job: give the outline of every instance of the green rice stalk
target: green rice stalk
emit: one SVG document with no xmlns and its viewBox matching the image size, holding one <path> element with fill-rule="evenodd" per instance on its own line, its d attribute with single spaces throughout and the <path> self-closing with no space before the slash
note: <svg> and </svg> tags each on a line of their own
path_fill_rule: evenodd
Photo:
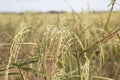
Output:
<svg viewBox="0 0 120 80">
<path fill-rule="evenodd" d="M 105 31 L 108 31 L 108 25 L 110 21 L 111 16 L 114 6 L 116 2 L 116 0 L 112 0 L 110 4 L 109 5 L 113 4 L 112 5 L 112 6 L 109 13 L 107 20 L 104 27 Z"/>
<path fill-rule="evenodd" d="M 79 71 L 80 79 L 79 80 L 89 80 L 89 67 L 90 67 L 90 62 L 86 54 L 86 52 L 84 52 L 83 57 L 79 57 L 80 58 L 80 62 L 76 64 L 79 64 L 78 66 L 78 71 Z M 82 49 L 82 53 L 85 49 L 84 49 L 84 46 L 82 45 L 82 43 L 76 34 L 76 35 L 73 32 L 75 39 L 77 40 Z M 85 58 L 85 63 L 82 62 L 82 59 L 83 57 Z M 80 64 L 79 63 L 80 63 Z M 79 66 L 80 65 L 80 66 Z"/>
<path fill-rule="evenodd" d="M 105 56 L 103 52 L 102 43 L 101 44 L 100 39 L 97 35 L 97 33 L 93 33 L 95 34 L 95 36 L 99 42 L 100 54 L 99 53 L 100 61 L 100 67 L 102 67 L 102 63 L 103 64 L 105 60 L 104 59 Z"/>
</svg>

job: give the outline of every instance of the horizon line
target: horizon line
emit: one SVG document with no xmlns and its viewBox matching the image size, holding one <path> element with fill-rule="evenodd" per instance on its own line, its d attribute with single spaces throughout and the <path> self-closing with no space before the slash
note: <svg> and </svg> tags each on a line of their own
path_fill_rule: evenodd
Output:
<svg viewBox="0 0 120 80">
<path fill-rule="evenodd" d="M 16 11 L 17 12 L 13 11 L 0 11 L 0 13 L 75 13 L 88 12 L 109 12 L 111 10 L 86 10 L 75 12 L 77 11 L 61 11 L 63 10 L 59 11 L 54 10 L 46 11 L 33 11 L 27 10 L 25 11 L 18 11 L 20 12 Z M 113 12 L 120 12 L 120 10 L 113 10 Z"/>
</svg>

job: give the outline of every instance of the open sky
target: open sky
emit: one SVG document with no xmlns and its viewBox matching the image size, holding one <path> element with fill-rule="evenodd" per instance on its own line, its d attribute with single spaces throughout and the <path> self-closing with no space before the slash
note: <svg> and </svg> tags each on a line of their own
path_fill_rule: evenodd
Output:
<svg viewBox="0 0 120 80">
<path fill-rule="evenodd" d="M 72 7 L 74 11 L 79 12 L 82 10 L 87 9 L 88 9 L 89 6 L 89 10 L 94 10 L 98 11 L 103 10 L 108 10 L 110 9 L 110 5 L 108 8 L 108 4 L 109 4 L 111 0 L 0 0 L 0 12 L 16 12 L 31 11 L 41 11 L 43 12 L 52 11 L 50 10 L 55 11 L 66 11 L 70 12 L 71 10 L 70 6 L 71 7 Z M 117 3 L 114 9 L 115 10 L 120 10 L 120 5 L 117 5 Z M 120 0 L 116 0 L 118 1 L 116 2 L 120 4 Z"/>
</svg>

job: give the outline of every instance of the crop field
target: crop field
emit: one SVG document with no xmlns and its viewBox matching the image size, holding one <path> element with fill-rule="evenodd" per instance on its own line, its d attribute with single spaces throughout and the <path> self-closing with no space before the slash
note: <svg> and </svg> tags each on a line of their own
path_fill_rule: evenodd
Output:
<svg viewBox="0 0 120 80">
<path fill-rule="evenodd" d="M 78 14 L 76 13 L 22 13 L 18 14 L 12 13 L 1 13 L 0 16 L 0 80 L 120 80 L 120 12 L 112 12 L 111 17 L 109 15 L 109 12 L 98 12 L 90 13 L 86 11 L 85 13 L 85 11 Z M 110 17 L 110 21 L 108 20 L 109 16 Z"/>
</svg>

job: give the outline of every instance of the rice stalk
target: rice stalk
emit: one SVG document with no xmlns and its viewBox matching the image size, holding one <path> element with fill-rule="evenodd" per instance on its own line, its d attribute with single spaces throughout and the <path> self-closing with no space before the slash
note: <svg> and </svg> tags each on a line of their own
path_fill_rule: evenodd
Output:
<svg viewBox="0 0 120 80">
<path fill-rule="evenodd" d="M 108 31 L 108 25 L 110 21 L 111 16 L 114 6 L 116 2 L 116 0 L 112 0 L 110 4 L 108 5 L 112 5 L 112 6 L 109 13 L 107 20 L 104 27 L 105 31 Z"/>
<path fill-rule="evenodd" d="M 89 73 L 90 61 L 87 56 L 86 53 L 85 51 L 83 54 L 83 58 L 82 55 L 81 57 L 79 53 L 79 57 L 77 58 L 80 58 L 76 60 L 80 62 L 76 63 L 78 64 L 78 72 L 80 76 L 79 80 L 89 80 Z M 78 42 L 81 47 L 82 51 L 82 53 L 85 49 L 81 41 L 78 36 L 73 33 L 75 38 Z M 84 60 L 84 61 L 81 60 L 85 59 Z M 83 62 L 84 62 L 84 63 L 83 64 Z"/>
<path fill-rule="evenodd" d="M 101 44 L 100 39 L 97 34 L 98 33 L 94 33 L 96 38 L 99 42 L 99 46 L 100 50 L 98 51 L 101 53 L 98 54 L 100 58 L 100 68 L 102 68 L 102 64 L 103 64 L 105 60 L 104 61 L 105 57 L 105 53 L 104 55 L 103 51 L 102 42 Z"/>
</svg>

